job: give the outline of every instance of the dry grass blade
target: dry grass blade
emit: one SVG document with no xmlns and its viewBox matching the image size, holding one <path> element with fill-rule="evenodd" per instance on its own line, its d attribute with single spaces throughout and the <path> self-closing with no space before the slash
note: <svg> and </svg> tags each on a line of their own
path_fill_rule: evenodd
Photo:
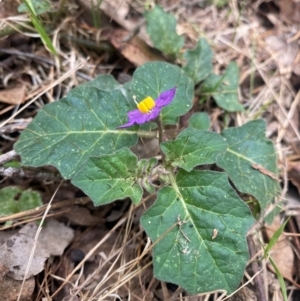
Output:
<svg viewBox="0 0 300 301">
<path fill-rule="evenodd" d="M 44 87 L 42 92 L 41 92 L 15 113 L 9 118 L 7 120 L 0 124 L 0 128 L 1 128 L 16 117 L 19 114 L 23 111 L 33 103 L 41 96 L 52 89 L 57 85 L 61 83 L 66 79 L 73 75 L 74 73 L 85 65 L 86 61 L 83 61 L 75 66 L 75 67 L 65 73 L 52 83 L 50 84 L 45 88 Z"/>
<path fill-rule="evenodd" d="M 255 288 L 255 292 L 262 301 L 265 293 L 267 300 L 282 300 L 279 291 L 273 293 L 268 268 L 268 258 L 262 260 L 255 269 L 253 263 L 262 257 L 263 234 L 261 230 L 265 218 L 274 208 L 269 207 L 250 231 L 257 253 L 252 255 L 245 273 L 243 285 L 228 297 L 221 291 L 190 296 L 180 288 L 172 291 L 168 284 L 161 284 L 153 276 L 151 269 L 151 252 L 154 247 L 139 226 L 139 216 L 150 206 L 146 198 L 138 207 L 128 206 L 127 201 L 98 208 L 93 207 L 89 199 L 71 185 L 65 182 L 56 194 L 57 202 L 52 202 L 58 187 L 49 178 L 31 177 L 22 168 L 0 166 L 1 188 L 14 185 L 35 188 L 49 204 L 12 215 L 0 217 L 1 229 L 16 228 L 29 222 L 54 216 L 68 223 L 79 233 L 64 255 L 47 261 L 43 275 L 34 278 L 39 287 L 35 300 L 82 300 L 86 301 L 130 299 L 134 301 L 173 300 L 190 300 L 209 301 L 233 300 L 245 288 Z M 299 207 L 287 207 L 282 201 L 288 202 L 287 192 L 290 188 L 290 161 L 298 166 L 300 158 L 299 103 L 300 98 L 299 53 L 295 54 L 298 48 L 299 28 L 295 21 L 298 11 L 297 1 L 268 1 L 264 0 L 246 1 L 172 1 L 160 1 L 165 10 L 175 15 L 178 20 L 178 31 L 185 36 L 186 43 L 183 50 L 193 48 L 200 37 L 206 37 L 214 52 L 214 72 L 220 75 L 231 61 L 236 61 L 240 68 L 239 98 L 246 111 L 237 114 L 224 112 L 212 101 L 201 103 L 195 97 L 194 102 L 196 108 L 212 116 L 212 128 L 219 132 L 227 126 L 240 125 L 257 118 L 263 118 L 267 124 L 267 137 L 276 142 L 282 192 L 274 204 L 282 208 L 282 215 L 292 214 L 292 218 L 295 222 L 295 232 L 286 234 L 295 237 L 299 236 Z M 76 4 L 62 0 L 58 7 L 53 0 L 53 14 L 41 16 L 43 23 L 53 33 L 52 43 L 57 52 L 57 58 L 50 57 L 28 16 L 18 14 L 16 10 L 4 15 L 8 0 L 0 3 L 0 90 L 11 92 L 22 85 L 25 103 L 21 104 L 17 95 L 14 103 L 9 99 L 8 104 L 0 103 L 1 165 L 17 158 L 17 154 L 11 150 L 19 134 L 32 120 L 36 111 L 46 104 L 64 97 L 70 89 L 101 74 L 113 74 L 121 83 L 130 80 L 136 66 L 152 58 L 167 59 L 160 55 L 150 55 L 148 47 L 140 49 L 140 44 L 152 45 L 146 31 L 144 15 L 146 4 L 139 0 L 115 1 L 104 0 L 99 2 L 99 11 L 87 0 L 79 0 Z M 100 218 L 105 222 L 93 226 L 83 226 L 67 217 L 73 207 L 82 208 Z M 80 237 L 94 232 L 102 233 L 93 240 L 94 244 L 82 251 Z M 300 297 L 294 289 L 296 285 L 288 287 L 295 300 Z M 271 41 L 277 41 L 287 48 L 270 47 Z M 82 257 L 71 259 L 77 249 L 83 253 Z M 293 279 L 285 280 L 292 285 L 300 274 L 293 274 Z M 294 242 L 292 251 L 299 255 L 299 247 Z M 142 40 L 137 44 L 131 39 L 136 35 Z M 260 172 L 268 174 L 268 170 L 255 165 Z M 97 22 L 93 23 L 92 16 L 98 16 Z M 299 263 L 299 257 L 295 256 L 295 265 Z M 275 274 L 274 279 L 278 286 L 278 278 Z M 39 238 L 40 227 L 35 238 Z M 181 58 L 175 63 L 182 64 Z M 264 294 L 258 292 L 262 287 Z M 109 42 L 115 43 L 115 49 Z M 181 122 L 177 130 L 181 129 Z"/>
<path fill-rule="evenodd" d="M 36 246 L 37 241 L 40 233 L 42 229 L 42 226 L 49 211 L 51 207 L 51 204 L 62 183 L 62 181 L 57 188 L 49 202 L 42 218 L 39 226 L 35 235 L 34 240 L 35 242 L 32 248 L 32 250 L 30 256 L 28 260 L 28 266 L 27 264 L 25 275 L 20 290 L 17 301 L 20 301 L 22 294 L 22 292 L 26 278 L 28 274 L 29 269 L 33 258 Z"/>
</svg>

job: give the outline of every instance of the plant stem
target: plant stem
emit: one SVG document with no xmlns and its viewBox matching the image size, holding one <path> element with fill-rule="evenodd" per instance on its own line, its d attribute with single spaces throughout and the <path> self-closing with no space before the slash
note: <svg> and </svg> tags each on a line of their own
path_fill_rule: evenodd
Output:
<svg viewBox="0 0 300 301">
<path fill-rule="evenodd" d="M 137 133 L 139 137 L 146 138 L 156 138 L 157 136 L 157 131 L 150 131 L 152 132 L 148 131 L 138 130 L 138 132 Z"/>
<path fill-rule="evenodd" d="M 158 126 L 159 142 L 160 145 L 162 143 L 164 139 L 163 140 L 164 129 L 161 118 L 161 116 L 160 114 L 156 121 Z M 166 162 L 165 159 L 165 155 L 161 150 L 162 162 L 165 167 L 166 163 L 165 165 Z"/>
</svg>

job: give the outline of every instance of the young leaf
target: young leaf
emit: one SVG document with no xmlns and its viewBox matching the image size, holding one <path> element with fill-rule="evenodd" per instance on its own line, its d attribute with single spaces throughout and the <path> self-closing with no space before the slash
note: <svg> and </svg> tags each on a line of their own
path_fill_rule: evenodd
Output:
<svg viewBox="0 0 300 301">
<path fill-rule="evenodd" d="M 191 171 L 195 166 L 199 165 L 208 164 L 212 164 L 216 162 L 216 158 L 219 153 L 225 151 L 228 145 L 224 140 L 218 133 L 198 130 L 193 128 L 187 128 L 179 134 L 176 140 L 167 142 L 161 143 L 161 149 L 166 155 L 168 161 L 172 161 L 172 165 L 180 167 L 187 171 Z"/>
<path fill-rule="evenodd" d="M 31 190 L 30 189 L 26 190 L 22 190 L 21 188 L 17 187 L 6 187 L 0 190 L 0 216 L 5 216 L 35 208 L 43 205 L 41 197 L 39 193 Z"/>
<path fill-rule="evenodd" d="M 254 196 L 260 203 L 261 210 L 264 210 L 269 203 L 278 195 L 280 189 L 279 184 L 277 179 L 278 173 L 276 162 L 276 153 L 273 144 L 270 140 L 265 138 L 266 127 L 264 120 L 254 120 L 240 127 L 226 129 L 221 134 L 225 139 L 229 145 L 226 151 L 218 156 L 217 160 L 217 164 L 226 171 L 236 187 L 240 191 Z M 257 165 L 266 170 L 265 174 L 262 170 L 255 168 Z"/>
<path fill-rule="evenodd" d="M 177 54 L 182 47 L 184 43 L 184 39 L 182 36 L 178 36 L 176 32 L 176 20 L 174 16 L 163 11 L 162 7 L 155 5 L 155 7 L 145 13 L 145 17 L 146 21 L 147 31 L 155 47 L 160 50 L 164 53 L 168 55 L 173 55 Z"/>
<path fill-rule="evenodd" d="M 176 94 L 171 104 L 165 107 L 162 111 L 162 119 L 164 124 L 175 124 L 177 121 L 179 116 L 183 115 L 191 109 L 192 105 L 192 101 L 194 94 L 194 85 L 190 78 L 177 66 L 163 62 L 149 62 L 136 69 L 133 75 L 131 87 L 132 93 L 137 96 L 137 100 L 139 101 L 150 95 L 154 99 L 156 99 L 160 93 L 172 88 L 176 86 L 177 88 Z M 136 106 L 132 100 L 133 107 L 136 108 Z"/>
<path fill-rule="evenodd" d="M 140 183 L 142 184 L 144 189 L 148 191 L 149 193 L 153 193 L 155 192 L 155 188 L 153 186 L 151 182 L 151 175 L 153 172 L 157 164 L 157 159 L 155 158 L 152 158 L 148 159 L 142 159 L 138 161 L 138 165 L 137 166 L 138 172 L 137 172 Z"/>
<path fill-rule="evenodd" d="M 128 148 L 124 148 L 115 153 L 101 156 L 89 158 L 84 167 L 72 180 L 73 184 L 78 187 L 89 196 L 95 205 L 97 206 L 112 202 L 118 199 L 123 199 L 127 197 L 130 197 L 134 203 L 138 203 L 142 197 L 142 189 L 137 181 L 138 179 L 137 158 Z"/>
<path fill-rule="evenodd" d="M 190 117 L 188 121 L 189 127 L 191 127 L 200 130 L 208 130 L 210 126 L 210 120 L 209 115 L 205 112 L 199 112 L 195 113 Z"/>
<path fill-rule="evenodd" d="M 182 68 L 193 80 L 195 84 L 197 84 L 205 79 L 213 70 L 212 65 L 212 59 L 213 55 L 212 51 L 210 47 L 205 39 L 201 38 L 198 43 L 195 49 L 187 51 L 184 53 L 183 57 L 186 61 L 186 65 Z"/>
<path fill-rule="evenodd" d="M 238 92 L 237 94 L 239 75 L 239 69 L 236 63 L 230 63 L 227 68 L 223 76 L 220 76 L 215 74 L 211 74 L 203 83 L 201 87 L 201 93 L 213 97 L 216 102 L 218 106 L 227 111 L 231 112 L 240 111 L 244 111 L 243 106 L 239 103 L 238 98 Z"/>
<path fill-rule="evenodd" d="M 248 207 L 238 196 L 234 190 L 229 184 L 225 173 L 195 170 L 189 173 L 182 170 L 177 174 L 176 182 L 173 181 L 173 187 L 164 187 L 159 192 L 155 204 L 142 216 L 141 221 L 147 233 L 155 244 L 153 257 L 154 271 L 155 277 L 161 280 L 174 283 L 181 286 L 191 294 L 216 290 L 226 290 L 229 294 L 236 289 L 243 275 L 248 258 L 248 250 L 245 238 L 247 231 L 254 221 Z"/>
<path fill-rule="evenodd" d="M 103 90 L 102 87 L 97 88 L 97 79 L 94 84 L 91 83 L 82 87 L 80 86 L 72 90 L 66 97 L 59 101 L 47 105 L 39 112 L 35 118 L 22 133 L 19 140 L 14 146 L 15 151 L 21 155 L 23 165 L 35 166 L 48 165 L 53 165 L 58 168 L 64 178 L 71 178 L 84 166 L 88 158 L 92 156 L 99 156 L 103 154 L 109 154 L 124 147 L 131 147 L 137 142 L 137 134 L 130 129 L 119 131 L 117 127 L 126 122 L 129 109 L 127 100 L 119 89 L 108 91 Z"/>
</svg>

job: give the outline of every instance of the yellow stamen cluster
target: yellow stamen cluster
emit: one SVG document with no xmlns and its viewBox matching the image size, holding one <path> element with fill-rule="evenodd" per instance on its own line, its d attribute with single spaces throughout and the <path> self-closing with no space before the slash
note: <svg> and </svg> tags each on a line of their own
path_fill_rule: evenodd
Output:
<svg viewBox="0 0 300 301">
<path fill-rule="evenodd" d="M 137 107 L 141 113 L 142 112 L 144 114 L 151 113 L 152 110 L 155 106 L 155 102 L 152 98 L 148 96 L 149 97 L 147 97 L 141 101 L 142 102 L 137 103 Z"/>
</svg>

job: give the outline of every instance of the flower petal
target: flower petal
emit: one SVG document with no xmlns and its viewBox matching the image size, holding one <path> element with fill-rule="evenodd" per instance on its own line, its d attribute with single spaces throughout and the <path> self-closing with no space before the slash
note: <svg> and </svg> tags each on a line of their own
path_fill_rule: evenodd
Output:
<svg viewBox="0 0 300 301">
<path fill-rule="evenodd" d="M 131 121 L 137 124 L 142 124 L 148 121 L 148 114 L 145 114 L 139 111 L 140 110 L 135 110 L 133 111 L 132 111 L 128 113 L 129 120 L 131 123 Z"/>
<path fill-rule="evenodd" d="M 138 118 L 140 118 L 141 115 L 144 115 L 140 110 L 136 109 L 135 110 L 129 111 L 127 114 L 128 118 L 130 119 L 128 120 L 134 120 Z"/>
<path fill-rule="evenodd" d="M 116 128 L 124 128 L 129 127 L 134 125 L 134 122 L 129 122 L 126 124 L 122 125 Z"/>
<path fill-rule="evenodd" d="M 161 108 L 156 107 L 150 112 L 152 113 L 147 114 L 148 116 L 147 121 L 153 120 L 154 119 L 158 117 L 161 111 Z"/>
<path fill-rule="evenodd" d="M 129 122 L 125 124 L 118 127 L 119 128 L 123 128 L 132 126 L 136 124 L 141 124 L 146 123 L 149 119 L 149 115 L 151 114 L 144 114 L 138 110 L 135 110 L 128 112 L 127 115 L 129 119 Z"/>
<path fill-rule="evenodd" d="M 148 113 L 144 113 L 139 110 L 134 110 L 127 113 L 128 119 L 129 119 L 128 123 L 125 124 L 118 127 L 119 128 L 123 128 L 132 126 L 136 124 L 143 124 L 154 119 L 158 117 L 160 113 L 162 108 L 170 103 L 173 99 L 175 95 L 177 87 L 173 87 L 173 88 L 168 90 L 161 93 L 155 101 L 155 107 Z"/>
<path fill-rule="evenodd" d="M 169 104 L 173 99 L 176 93 L 176 91 L 177 87 L 173 87 L 173 88 L 163 92 L 159 95 L 155 102 L 156 103 L 156 107 L 161 108 Z"/>
</svg>

